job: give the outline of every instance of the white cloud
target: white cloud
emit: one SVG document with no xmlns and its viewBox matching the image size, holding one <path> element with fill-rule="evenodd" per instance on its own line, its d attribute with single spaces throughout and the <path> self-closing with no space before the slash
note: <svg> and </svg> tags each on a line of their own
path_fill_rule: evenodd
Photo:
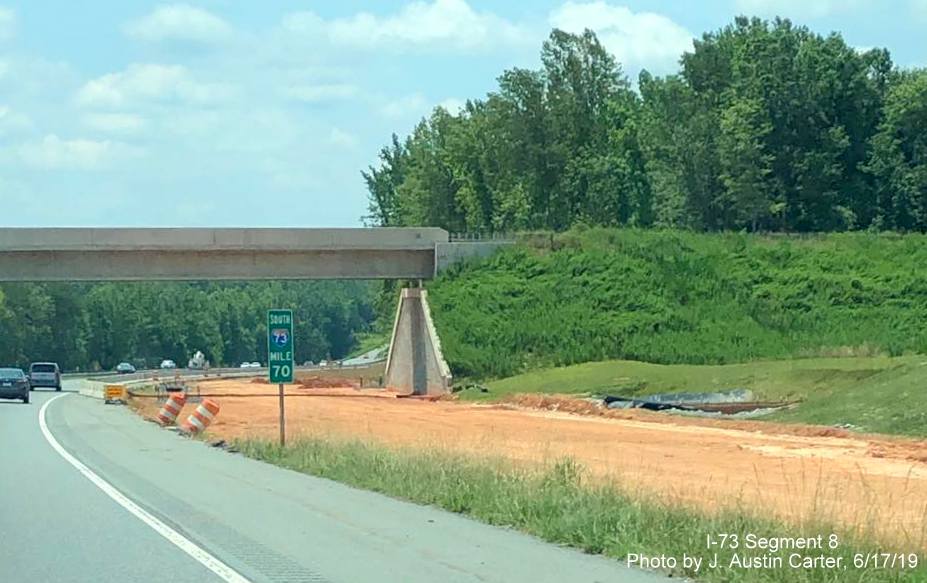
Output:
<svg viewBox="0 0 927 583">
<path fill-rule="evenodd" d="M 401 123 L 415 120 L 428 115 L 437 107 L 443 107 L 449 114 L 458 115 L 466 105 L 466 101 L 453 97 L 447 98 L 437 103 L 429 99 L 419 91 L 383 102 L 379 108 L 379 112 L 383 117 L 395 120 Z"/>
<path fill-rule="evenodd" d="M 99 169 L 108 166 L 117 161 L 136 154 L 134 150 L 123 144 L 107 140 L 101 141 L 82 139 L 64 140 L 53 134 L 49 134 L 40 140 L 24 144 L 19 149 L 19 155 L 24 163 L 35 168 L 51 170 L 53 169 L 90 170 Z"/>
<path fill-rule="evenodd" d="M 283 30 L 299 35 L 316 34 L 324 33 L 326 23 L 321 17 L 314 13 L 309 11 L 300 11 L 286 14 L 283 18 L 281 23 Z"/>
<path fill-rule="evenodd" d="M 803 17 L 810 18 L 816 18 L 823 17 L 852 8 L 859 3 L 859 0 L 735 0 L 735 5 L 737 10 L 750 16 L 779 16 L 787 18 Z"/>
<path fill-rule="evenodd" d="M 465 0 L 435 0 L 431 2 L 418 0 L 408 3 L 396 13 L 386 16 L 378 16 L 365 11 L 348 18 L 340 18 L 326 21 L 310 11 L 288 14 L 283 21 L 283 28 L 290 32 L 312 37 L 323 35 L 336 45 L 368 49 L 382 49 L 401 50 L 413 47 L 425 47 L 466 51 L 481 51 L 499 45 L 506 45 L 530 41 L 532 37 L 525 29 L 492 13 L 474 10 Z"/>
<path fill-rule="evenodd" d="M 551 13 L 549 21 L 552 26 L 571 33 L 580 33 L 587 29 L 593 30 L 606 48 L 613 53 L 626 72 L 646 68 L 653 72 L 662 73 L 674 70 L 682 52 L 692 49 L 692 34 L 680 25 L 663 15 L 649 12 L 633 12 L 626 7 L 613 5 L 600 0 L 586 3 L 569 1 Z"/>
<path fill-rule="evenodd" d="M 24 114 L 13 110 L 9 107 L 4 105 L 0 105 L 0 136 L 17 133 L 31 128 L 33 124 L 30 118 Z"/>
<path fill-rule="evenodd" d="M 333 127 L 330 133 L 329 139 L 332 144 L 343 147 L 352 148 L 358 144 L 358 139 L 352 134 L 339 128 Z"/>
<path fill-rule="evenodd" d="M 292 86 L 284 90 L 284 95 L 291 99 L 311 103 L 317 103 L 335 101 L 341 101 L 351 99 L 357 96 L 359 90 L 355 85 L 349 84 L 321 84 L 319 85 L 306 85 Z"/>
<path fill-rule="evenodd" d="M 118 113 L 95 113 L 86 115 L 82 118 L 83 124 L 90 128 L 104 132 L 118 134 L 130 134 L 135 133 L 143 129 L 146 123 L 144 118 L 138 115 Z"/>
<path fill-rule="evenodd" d="M 449 113 L 453 115 L 458 115 L 464 108 L 467 103 L 463 100 L 455 98 L 448 98 L 437 104 L 443 108 Z"/>
<path fill-rule="evenodd" d="M 137 105 L 141 102 L 154 101 L 180 101 L 185 103 L 204 104 L 224 100 L 230 95 L 231 90 L 228 86 L 196 82 L 187 69 L 181 66 L 152 64 L 132 64 L 123 72 L 108 74 L 88 82 L 78 91 L 77 100 L 80 105 L 116 108 Z"/>
<path fill-rule="evenodd" d="M 420 93 L 414 93 L 389 101 L 380 108 L 380 112 L 385 116 L 389 118 L 402 118 L 419 117 L 423 115 L 427 112 L 429 105 L 425 97 Z"/>
<path fill-rule="evenodd" d="M 10 9 L 4 7 L 0 7 L 0 41 L 11 38 L 14 34 L 16 22 L 15 13 Z"/>
<path fill-rule="evenodd" d="M 142 18 L 124 26 L 125 33 L 131 37 L 150 42 L 174 41 L 202 43 L 206 44 L 220 42 L 231 37 L 233 29 L 226 21 L 205 10 L 184 4 L 163 5 Z"/>
</svg>

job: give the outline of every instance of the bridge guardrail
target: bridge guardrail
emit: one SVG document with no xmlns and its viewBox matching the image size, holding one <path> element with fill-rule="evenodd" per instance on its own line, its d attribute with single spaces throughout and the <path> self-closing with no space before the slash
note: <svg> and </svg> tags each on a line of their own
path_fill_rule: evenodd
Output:
<svg viewBox="0 0 927 583">
<path fill-rule="evenodd" d="M 143 386 L 179 377 L 189 380 L 202 380 L 212 378 L 241 378 L 265 376 L 267 372 L 267 367 L 246 369 L 236 368 L 219 368 L 206 370 L 196 369 L 168 369 L 171 373 L 161 369 L 130 374 L 104 373 L 99 375 L 83 377 L 79 393 L 85 396 L 100 399 L 104 399 L 104 387 L 108 384 L 120 384 L 125 385 L 127 389 L 138 386 Z M 297 367 L 296 371 L 331 371 L 364 369 L 377 364 L 384 363 L 386 359 L 376 359 L 367 363 L 351 365 L 319 367 Z M 82 378 L 74 376 L 70 378 Z"/>
</svg>

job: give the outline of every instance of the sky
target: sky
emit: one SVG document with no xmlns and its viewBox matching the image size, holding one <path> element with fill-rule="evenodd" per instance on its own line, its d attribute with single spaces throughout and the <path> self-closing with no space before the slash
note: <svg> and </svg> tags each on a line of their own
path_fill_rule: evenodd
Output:
<svg viewBox="0 0 927 583">
<path fill-rule="evenodd" d="M 634 80 L 642 68 L 659 75 L 676 72 L 679 55 L 692 47 L 692 39 L 730 23 L 736 14 L 787 17 L 820 33 L 838 31 L 856 48 L 887 47 L 900 67 L 927 66 L 927 0 L 715 0 L 711 1 L 523 0 L 515 3 L 474 0 L 358 1 L 327 2 L 207 0 L 189 2 L 0 0 L 0 226 L 361 226 L 368 200 L 360 171 L 377 161 L 377 153 L 394 132 L 403 136 L 438 104 L 454 112 L 469 98 L 479 98 L 495 88 L 495 78 L 508 67 L 538 67 L 540 46 L 553 26 L 577 33 L 590 27 Z"/>
</svg>

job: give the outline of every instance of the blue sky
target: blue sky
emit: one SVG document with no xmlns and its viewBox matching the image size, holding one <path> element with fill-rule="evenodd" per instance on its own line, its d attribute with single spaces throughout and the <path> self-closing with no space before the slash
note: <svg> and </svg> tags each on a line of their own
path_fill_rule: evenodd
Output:
<svg viewBox="0 0 927 583">
<path fill-rule="evenodd" d="M 485 95 L 502 69 L 514 66 L 537 67 L 539 47 L 553 25 L 575 31 L 592 27 L 633 77 L 643 67 L 659 75 L 674 72 L 679 53 L 691 46 L 691 37 L 727 24 L 737 14 L 782 15 L 822 33 L 838 30 L 853 47 L 889 47 L 896 63 L 905 67 L 927 65 L 927 0 L 882 0 L 550 1 L 492 2 L 476 0 L 360 1 L 321 2 L 207 0 L 182 4 L 123 0 L 80 2 L 0 0 L 0 193 L 2 226 L 358 226 L 368 204 L 360 170 L 375 161 L 377 152 L 393 132 L 405 134 L 437 104 L 453 110 L 467 98 Z"/>
</svg>

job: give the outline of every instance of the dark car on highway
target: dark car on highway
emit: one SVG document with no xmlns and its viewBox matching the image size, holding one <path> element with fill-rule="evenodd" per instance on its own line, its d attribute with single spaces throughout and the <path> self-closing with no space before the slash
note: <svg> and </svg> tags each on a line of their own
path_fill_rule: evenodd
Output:
<svg viewBox="0 0 927 583">
<path fill-rule="evenodd" d="M 29 379 L 32 387 L 46 387 L 53 388 L 60 392 L 62 387 L 60 370 L 58 364 L 53 362 L 34 362 L 30 368 Z"/>
<path fill-rule="evenodd" d="M 131 374 L 136 372 L 136 368 L 131 364 L 127 362 L 121 362 L 115 367 L 115 371 L 120 374 Z"/>
<path fill-rule="evenodd" d="M 17 399 L 22 400 L 27 405 L 30 401 L 30 382 L 23 370 L 16 368 L 0 368 L 0 399 Z"/>
</svg>

